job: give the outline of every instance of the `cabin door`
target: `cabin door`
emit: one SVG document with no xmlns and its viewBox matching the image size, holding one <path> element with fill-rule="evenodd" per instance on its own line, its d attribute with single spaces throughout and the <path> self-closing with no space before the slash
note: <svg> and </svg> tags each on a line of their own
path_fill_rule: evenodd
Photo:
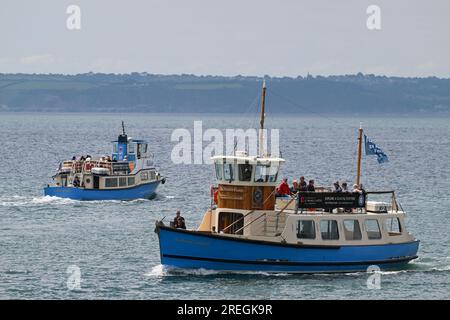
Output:
<svg viewBox="0 0 450 320">
<path fill-rule="evenodd" d="M 67 175 L 61 175 L 61 186 L 65 186 L 63 187 L 67 186 Z"/>
<path fill-rule="evenodd" d="M 95 189 L 99 189 L 99 181 L 100 177 L 98 176 L 93 176 L 93 188 Z"/>
<path fill-rule="evenodd" d="M 218 230 L 219 232 L 223 230 L 224 233 L 233 234 L 243 234 L 243 230 L 236 232 L 244 226 L 244 223 L 243 214 L 239 213 L 227 212 L 221 212 L 219 215 L 219 226 Z M 230 227 L 227 227 L 231 225 L 232 224 L 234 224 Z"/>
</svg>

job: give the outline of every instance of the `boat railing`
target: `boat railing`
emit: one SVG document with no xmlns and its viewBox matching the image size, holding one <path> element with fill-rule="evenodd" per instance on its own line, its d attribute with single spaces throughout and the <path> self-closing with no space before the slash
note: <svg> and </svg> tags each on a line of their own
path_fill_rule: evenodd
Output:
<svg viewBox="0 0 450 320">
<path fill-rule="evenodd" d="M 279 224 L 279 220 L 281 213 L 283 213 L 289 206 L 293 201 L 297 201 L 297 197 L 295 194 L 284 207 L 278 212 L 277 211 L 276 218 L 276 228 L 274 229 L 278 230 Z M 267 216 L 266 218 L 266 223 L 267 221 Z"/>
<path fill-rule="evenodd" d="M 250 225 L 257 221 L 261 218 L 263 217 L 267 217 L 267 216 L 266 212 L 262 213 L 261 215 L 254 219 L 249 222 L 242 227 L 235 231 L 234 234 L 238 234 L 237 233 L 243 230 Z"/>
<path fill-rule="evenodd" d="M 251 214 L 255 212 L 256 211 L 252 210 L 250 211 L 232 223 L 220 231 L 222 231 L 224 232 L 236 224 L 244 219 Z M 234 233 L 236 233 L 235 231 Z"/>
<path fill-rule="evenodd" d="M 227 230 L 230 228 L 234 225 L 241 221 L 251 214 L 255 212 L 255 210 L 251 210 L 240 218 L 235 221 L 223 229 L 221 230 L 223 231 Z M 264 205 L 273 195 L 276 191 L 276 189 L 274 189 L 266 198 L 263 202 L 262 204 Z M 211 193 L 216 192 L 214 191 L 219 189 L 214 187 L 214 185 L 211 189 Z M 238 231 L 239 231 L 244 229 L 247 225 L 245 225 L 245 226 L 241 228 L 234 232 L 235 235 Z M 251 220 L 254 221 L 256 220 Z M 257 219 L 259 219 L 258 217 Z"/>
<path fill-rule="evenodd" d="M 401 205 L 397 200 L 394 190 L 390 190 L 386 191 L 367 191 L 366 194 L 391 194 L 391 203 L 392 211 L 398 212 L 399 210 L 399 208 L 402 212 L 404 211 Z"/>
</svg>

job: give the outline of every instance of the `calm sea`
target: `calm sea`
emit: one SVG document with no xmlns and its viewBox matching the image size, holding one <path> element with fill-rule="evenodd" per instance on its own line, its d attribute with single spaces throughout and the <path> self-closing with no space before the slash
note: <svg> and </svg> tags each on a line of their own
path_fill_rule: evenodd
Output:
<svg viewBox="0 0 450 320">
<path fill-rule="evenodd" d="M 246 128 L 258 126 L 257 115 L 221 115 L 87 114 L 0 114 L 1 165 L 0 169 L 0 298 L 139 299 L 253 299 L 368 299 L 450 298 L 450 165 L 450 118 L 405 118 L 397 117 L 375 118 L 334 118 L 269 115 L 268 127 L 280 129 L 282 155 L 287 160 L 282 173 L 291 179 L 302 175 L 316 180 L 318 185 L 330 185 L 337 180 L 355 181 L 357 128 L 362 120 L 367 135 L 375 140 L 391 158 L 389 163 L 380 166 L 374 157 L 363 157 L 363 180 L 367 190 L 396 188 L 400 202 L 407 213 L 407 227 L 421 242 L 419 257 L 403 271 L 381 273 L 381 289 L 367 289 L 367 273 L 316 275 L 273 275 L 261 273 L 237 274 L 197 271 L 180 272 L 166 269 L 160 265 L 157 237 L 153 231 L 155 220 L 166 216 L 171 219 L 176 209 L 181 209 L 189 227 L 195 228 L 209 204 L 210 185 L 214 182 L 211 165 L 174 165 L 171 160 L 172 147 L 171 134 L 176 127 L 192 130 L 194 120 L 203 120 L 203 128 Z M 120 131 L 120 119 L 125 121 L 129 135 L 149 140 L 161 173 L 167 177 L 167 183 L 159 188 L 157 197 L 153 200 L 98 202 L 85 202 L 43 197 L 43 187 L 49 182 L 60 161 L 80 154 L 102 155 L 110 152 L 110 143 Z M 81 289 L 69 290 L 67 284 L 71 266 L 77 266 L 81 273 Z"/>
</svg>

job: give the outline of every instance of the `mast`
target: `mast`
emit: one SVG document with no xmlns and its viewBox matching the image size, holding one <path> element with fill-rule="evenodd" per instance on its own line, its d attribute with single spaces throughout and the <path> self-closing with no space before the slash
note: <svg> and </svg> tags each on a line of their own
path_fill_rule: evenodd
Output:
<svg viewBox="0 0 450 320">
<path fill-rule="evenodd" d="M 124 122 L 122 119 L 121 123 L 122 121 L 122 132 L 123 130 L 122 134 L 125 135 L 125 131 Z"/>
<path fill-rule="evenodd" d="M 265 101 L 266 89 L 265 78 L 263 81 L 262 100 L 262 106 L 260 122 L 259 144 L 259 156 L 264 156 L 264 151 L 263 140 L 264 136 L 263 134 L 265 115 Z"/>
<path fill-rule="evenodd" d="M 360 123 L 359 133 L 358 142 L 358 153 L 357 172 L 357 176 L 356 183 L 359 187 L 361 175 L 361 166 L 362 148 L 362 135 L 363 131 L 362 127 L 362 123 Z"/>
</svg>

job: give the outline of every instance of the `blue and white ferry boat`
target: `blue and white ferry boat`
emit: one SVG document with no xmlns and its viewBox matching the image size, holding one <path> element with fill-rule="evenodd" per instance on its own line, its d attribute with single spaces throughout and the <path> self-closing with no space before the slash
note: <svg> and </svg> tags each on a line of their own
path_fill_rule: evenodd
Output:
<svg viewBox="0 0 450 320">
<path fill-rule="evenodd" d="M 156 190 L 160 183 L 164 184 L 165 180 L 156 169 L 153 162 L 153 156 L 150 152 L 147 141 L 134 139 L 127 136 L 122 122 L 123 133 L 118 136 L 117 141 L 113 141 L 113 151 L 111 156 L 97 158 L 85 157 L 61 162 L 59 168 L 53 178 L 53 184 L 44 188 L 44 195 L 81 200 L 130 200 L 142 198 L 146 199 L 154 197 Z"/>
<path fill-rule="evenodd" d="M 393 191 L 336 193 L 326 188 L 316 188 L 315 192 L 299 192 L 293 197 L 275 198 L 277 181 L 284 159 L 263 154 L 251 156 L 244 152 L 236 152 L 235 156 L 213 156 L 217 184 L 217 199 L 212 200 L 213 205 L 206 211 L 198 228 L 190 230 L 176 229 L 157 220 L 155 230 L 159 239 L 161 264 L 168 266 L 191 269 L 201 268 L 224 271 L 254 271 L 284 273 L 321 273 L 366 271 L 369 266 L 375 265 L 382 269 L 398 269 L 417 257 L 419 241 L 406 230 L 405 213 L 399 204 Z M 390 195 L 390 202 L 378 202 L 366 200 L 374 193 Z M 264 110 L 261 116 L 261 129 L 264 124 Z M 361 150 L 362 129 L 360 129 L 359 145 Z M 265 90 L 263 87 L 263 111 Z"/>
</svg>

